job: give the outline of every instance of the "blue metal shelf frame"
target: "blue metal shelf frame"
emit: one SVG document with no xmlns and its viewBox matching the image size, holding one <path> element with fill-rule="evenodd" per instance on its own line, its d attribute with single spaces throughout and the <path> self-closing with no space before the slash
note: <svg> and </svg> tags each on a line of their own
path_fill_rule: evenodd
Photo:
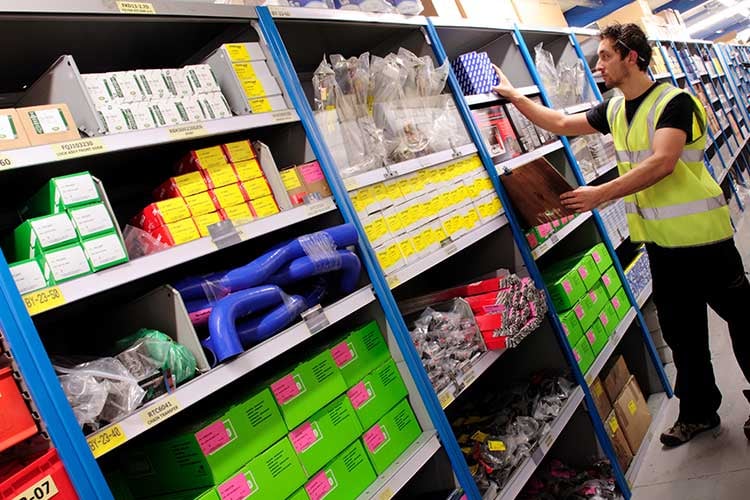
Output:
<svg viewBox="0 0 750 500">
<path fill-rule="evenodd" d="M 739 86 L 735 76 L 734 67 L 728 64 L 728 56 L 725 51 L 726 47 L 722 45 L 713 45 L 711 49 L 714 55 L 721 65 L 726 79 L 726 86 L 723 80 L 719 76 L 718 80 L 728 98 L 729 93 L 725 87 L 728 85 L 735 97 L 735 104 L 741 111 L 745 119 L 745 127 L 750 135 L 750 113 L 745 105 L 745 100 L 740 92 L 742 88 Z M 750 142 L 750 136 L 742 149 L 740 156 L 743 160 L 746 170 L 750 173 L 750 165 L 746 154 L 748 142 Z"/>
<path fill-rule="evenodd" d="M 467 465 L 453 432 L 411 339 L 409 332 L 374 252 L 370 244 L 332 157 L 319 130 L 312 111 L 272 15 L 267 7 L 258 7 L 257 10 L 261 32 L 273 55 L 289 97 L 298 113 L 308 136 L 312 148 L 323 170 L 334 197 L 345 221 L 354 224 L 360 236 L 359 247 L 372 284 L 391 328 L 395 339 L 408 367 L 429 415 L 440 437 L 443 446 L 447 453 L 459 483 L 469 500 L 480 500 L 481 496 Z"/>
</svg>

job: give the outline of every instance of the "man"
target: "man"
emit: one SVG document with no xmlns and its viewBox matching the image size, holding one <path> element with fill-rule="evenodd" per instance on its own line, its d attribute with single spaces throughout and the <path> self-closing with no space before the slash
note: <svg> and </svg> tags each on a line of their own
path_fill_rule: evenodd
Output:
<svg viewBox="0 0 750 500">
<path fill-rule="evenodd" d="M 544 107 L 519 94 L 496 66 L 500 84 L 493 90 L 509 100 L 534 123 L 556 134 L 574 136 L 599 132 L 613 135 L 620 177 L 597 186 L 583 186 L 561 196 L 562 205 L 577 212 L 591 210 L 610 200 L 624 198 L 632 241 L 646 243 L 653 277 L 653 296 L 664 338 L 672 350 L 677 371 L 676 394 L 681 401 L 678 420 L 660 436 L 662 443 L 669 447 L 683 444 L 698 434 L 720 426 L 718 411 L 722 396 L 715 382 L 709 346 L 707 305 L 711 306 L 728 324 L 736 358 L 746 378 L 750 381 L 750 321 L 745 313 L 750 304 L 750 284 L 745 276 L 741 258 L 735 246 L 728 208 L 721 189 L 709 174 L 703 162 L 706 139 L 706 111 L 696 98 L 670 85 L 651 82 L 646 72 L 651 58 L 651 49 L 644 33 L 634 24 L 605 27 L 601 34 L 597 66 L 608 88 L 617 87 L 623 94 L 593 108 L 585 114 L 569 115 Z M 750 418 L 745 425 L 745 433 L 750 440 Z"/>
</svg>

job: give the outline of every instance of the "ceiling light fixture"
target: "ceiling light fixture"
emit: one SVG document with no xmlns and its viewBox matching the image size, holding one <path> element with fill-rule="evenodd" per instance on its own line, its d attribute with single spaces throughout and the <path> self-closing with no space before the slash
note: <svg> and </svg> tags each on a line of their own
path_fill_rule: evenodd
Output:
<svg viewBox="0 0 750 500">
<path fill-rule="evenodd" d="M 689 26 L 688 27 L 688 32 L 692 35 L 707 30 L 711 27 L 742 12 L 750 7 L 750 0 L 746 0 L 733 5 L 716 13 Z"/>
</svg>

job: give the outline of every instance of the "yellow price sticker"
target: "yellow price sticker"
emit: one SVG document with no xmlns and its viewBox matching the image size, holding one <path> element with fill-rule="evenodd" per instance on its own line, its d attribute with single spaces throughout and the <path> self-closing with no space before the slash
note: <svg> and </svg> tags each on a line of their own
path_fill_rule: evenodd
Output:
<svg viewBox="0 0 750 500">
<path fill-rule="evenodd" d="M 126 436 L 120 425 L 118 424 L 111 427 L 106 428 L 88 437 L 87 441 L 93 455 L 96 459 L 101 456 L 126 442 L 127 440 Z"/>
<path fill-rule="evenodd" d="M 445 391 L 444 393 L 440 395 L 439 400 L 442 409 L 443 408 L 444 409 L 452 403 L 455 399 L 455 398 L 454 394 L 450 391 Z"/>
<path fill-rule="evenodd" d="M 87 138 L 78 140 L 54 144 L 52 146 L 53 153 L 58 160 L 62 160 L 98 154 L 105 152 L 106 148 L 104 144 L 100 138 Z"/>
<path fill-rule="evenodd" d="M 638 408 L 637 405 L 634 400 L 630 400 L 628 403 L 628 408 L 632 416 L 636 414 Z"/>
<path fill-rule="evenodd" d="M 377 497 L 378 500 L 389 500 L 393 498 L 394 497 L 394 493 L 392 489 L 390 487 L 386 487 L 385 489 L 380 492 L 380 493 Z"/>
<path fill-rule="evenodd" d="M 32 316 L 55 308 L 65 304 L 66 301 L 59 287 L 55 286 L 26 294 L 22 297 L 26 306 L 28 313 Z"/>
<path fill-rule="evenodd" d="M 148 2 L 137 2 L 121 1 L 117 1 L 117 6 L 120 13 L 129 14 L 156 14 L 156 10 L 152 4 Z"/>
<path fill-rule="evenodd" d="M 506 451 L 507 447 L 503 441 L 495 440 L 490 440 L 487 442 L 489 451 L 501 451 L 499 452 Z"/>
<path fill-rule="evenodd" d="M 398 276 L 399 275 L 394 274 L 392 275 L 387 276 L 386 280 L 388 285 L 390 289 L 393 289 L 400 285 L 400 280 Z"/>
<path fill-rule="evenodd" d="M 619 423 L 616 418 L 612 417 L 614 418 L 608 419 L 608 423 L 613 434 L 617 432 L 619 428 Z"/>
<path fill-rule="evenodd" d="M 49 474 L 13 498 L 13 500 L 45 500 L 50 499 L 59 493 L 58 489 L 53 479 Z"/>
<path fill-rule="evenodd" d="M 181 408 L 176 396 L 173 395 L 161 401 L 156 403 L 141 411 L 140 414 L 142 420 L 147 427 L 151 427 L 158 424 L 179 412 Z"/>
<path fill-rule="evenodd" d="M 168 133 L 171 139 L 177 140 L 184 139 L 189 139 L 208 135 L 208 131 L 202 123 L 192 123 L 168 128 Z"/>
<path fill-rule="evenodd" d="M 252 113 L 262 113 L 269 112 L 273 110 L 271 105 L 267 98 L 263 97 L 264 98 L 257 98 L 249 99 L 248 102 L 250 106 Z"/>
<path fill-rule="evenodd" d="M 484 433 L 480 431 L 476 431 L 471 437 L 472 440 L 482 443 L 486 441 L 489 437 L 488 434 Z"/>
</svg>

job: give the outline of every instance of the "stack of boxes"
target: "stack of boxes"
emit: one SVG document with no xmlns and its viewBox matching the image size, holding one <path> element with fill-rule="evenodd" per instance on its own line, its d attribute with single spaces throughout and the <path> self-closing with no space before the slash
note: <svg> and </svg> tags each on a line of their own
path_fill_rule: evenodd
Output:
<svg viewBox="0 0 750 500">
<path fill-rule="evenodd" d="M 636 256 L 629 266 L 626 267 L 624 271 L 627 280 L 635 297 L 638 297 L 652 281 L 648 254 L 644 246 L 641 246 Z"/>
<path fill-rule="evenodd" d="M 486 52 L 470 52 L 459 56 L 453 60 L 452 65 L 455 74 L 464 95 L 473 95 L 487 93 L 491 92 L 493 86 L 498 85 L 499 81 L 497 76 L 492 66 L 492 62 Z"/>
<path fill-rule="evenodd" d="M 113 217 L 103 199 L 93 177 L 87 172 L 75 174 L 53 178 L 21 208 L 20 213 L 25 219 L 5 241 L 4 250 L 6 258 L 11 262 L 11 273 L 21 293 L 26 293 L 105 269 L 129 261 Z"/>
<path fill-rule="evenodd" d="M 652 58 L 650 63 L 650 67 L 651 71 L 655 74 L 661 74 L 666 73 L 669 71 L 662 56 L 661 52 L 658 48 L 654 47 L 652 50 Z"/>
<path fill-rule="evenodd" d="M 432 167 L 359 189 L 351 193 L 351 199 L 384 272 L 388 274 L 429 255 L 447 242 L 453 241 L 496 218 L 502 213 L 502 208 L 491 181 L 478 156 L 474 155 L 442 166 Z"/>
<path fill-rule="evenodd" d="M 192 151 L 178 163 L 176 170 L 177 175 L 168 179 L 153 192 L 156 201 L 147 206 L 130 223 L 148 232 L 156 239 L 170 246 L 181 244 L 209 235 L 208 226 L 223 220 L 244 221 L 270 216 L 280 211 L 252 147 L 249 141 L 244 140 Z"/>
<path fill-rule="evenodd" d="M 533 227 L 526 232 L 526 239 L 531 249 L 535 249 L 546 241 L 555 233 L 560 231 L 578 215 L 570 215 L 555 219 L 547 223 Z"/>
<path fill-rule="evenodd" d="M 587 252 L 563 261 L 554 265 L 544 273 L 544 278 L 569 343 L 573 350 L 581 370 L 585 374 L 629 310 L 630 304 L 610 257 L 603 243 L 599 243 Z"/>
<path fill-rule="evenodd" d="M 611 240 L 616 241 L 623 240 L 629 236 L 629 228 L 627 222 L 627 217 L 625 209 L 625 203 L 623 199 L 619 199 L 606 205 L 599 209 L 599 212 L 604 224 L 606 232 Z"/>
<path fill-rule="evenodd" d="M 293 206 L 298 206 L 307 203 L 318 201 L 331 196 L 331 192 L 320 166 L 316 160 L 308 163 L 287 168 L 280 171 L 281 180 L 289 196 L 290 201 Z"/>
<path fill-rule="evenodd" d="M 238 398 L 233 404 L 215 411 L 193 425 L 182 425 L 168 438 L 145 443 L 137 450 L 129 451 L 122 470 L 132 493 L 136 498 L 154 497 L 216 499 L 239 498 L 312 500 L 317 499 L 347 500 L 356 498 L 420 436 L 422 430 L 407 400 L 407 389 L 376 323 L 371 322 L 345 336 L 324 350 L 250 395 Z"/>
<path fill-rule="evenodd" d="M 32 145 L 40 145 L 80 139 L 76 124 L 66 104 L 51 104 L 14 109 L 4 109 L 0 111 L 0 150 L 18 149 Z"/>
</svg>

